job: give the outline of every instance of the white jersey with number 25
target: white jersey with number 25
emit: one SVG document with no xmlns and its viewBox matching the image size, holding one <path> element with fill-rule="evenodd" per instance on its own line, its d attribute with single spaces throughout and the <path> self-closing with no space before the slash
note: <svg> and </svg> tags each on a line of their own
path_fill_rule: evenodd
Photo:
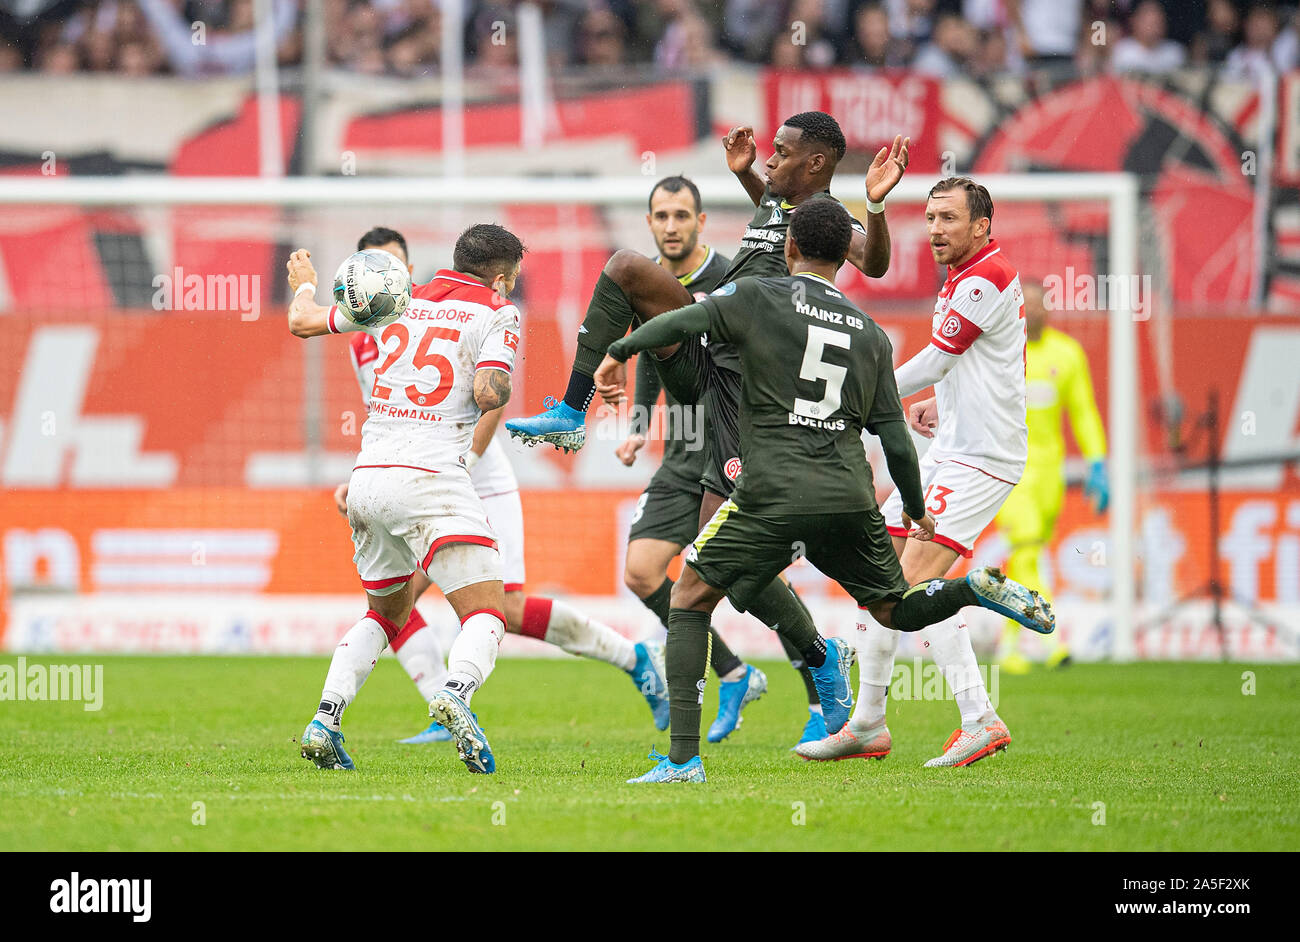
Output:
<svg viewBox="0 0 1300 942">
<path fill-rule="evenodd" d="M 461 463 L 481 413 L 473 397 L 474 374 L 481 368 L 511 372 L 519 341 L 520 315 L 516 306 L 473 278 L 450 270 L 440 270 L 429 283 L 413 287 L 411 303 L 398 321 L 373 330 L 356 326 L 331 306 L 328 325 L 331 332 L 363 330 L 375 339 L 378 349 L 368 399 L 368 415 L 356 467 L 406 467 L 436 472 Z"/>
</svg>

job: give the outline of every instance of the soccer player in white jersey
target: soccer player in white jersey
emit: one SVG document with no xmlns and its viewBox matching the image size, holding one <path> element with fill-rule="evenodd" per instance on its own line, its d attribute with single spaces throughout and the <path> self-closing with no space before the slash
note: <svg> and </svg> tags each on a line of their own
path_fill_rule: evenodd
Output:
<svg viewBox="0 0 1300 942">
<path fill-rule="evenodd" d="M 474 491 L 464 457 L 481 413 L 503 407 L 511 394 L 510 376 L 519 339 L 519 311 L 507 298 L 519 274 L 524 249 L 518 238 L 500 226 L 478 225 L 463 232 L 456 246 L 456 271 L 440 271 L 430 283 L 413 288 L 411 302 L 397 321 L 372 330 L 385 354 L 372 387 L 360 452 L 350 481 L 348 509 L 358 570 L 370 608 L 336 646 L 316 714 L 301 737 L 302 754 L 320 767 L 349 769 L 355 766 L 343 748 L 340 721 L 386 645 L 398 636 L 412 609 L 412 575 L 421 569 L 443 592 L 461 620 L 461 630 L 449 654 L 449 674 L 429 702 L 430 715 L 450 731 L 461 758 L 472 772 L 493 773 L 496 759 L 469 705 L 473 694 L 490 675 L 506 625 L 501 563 L 483 505 Z M 287 263 L 295 298 L 289 309 L 289 329 L 299 338 L 359 329 L 335 309 L 314 304 L 314 276 L 306 250 L 298 250 Z"/>
<path fill-rule="evenodd" d="M 524 538 L 523 515 L 518 485 L 506 451 L 495 435 L 504 410 L 499 409 L 484 413 L 476 425 L 470 450 L 464 455 L 471 480 L 495 532 L 502 560 L 507 631 L 552 644 L 569 653 L 610 663 L 628 673 L 649 704 L 659 730 L 668 724 L 668 702 L 663 670 L 663 645 L 658 642 L 633 642 L 562 601 L 525 594 Z M 429 628 L 416 608 L 390 647 L 427 703 L 446 677 L 443 649 L 435 631 Z M 380 346 L 369 333 L 353 333 L 350 344 L 351 361 L 364 399 L 369 400 L 380 358 Z M 413 272 L 405 238 L 393 228 L 376 227 L 359 238 L 357 250 L 373 248 L 391 253 Z M 449 740 L 451 735 L 435 720 L 422 732 L 401 741 L 410 745 Z M 413 601 L 420 598 L 431 582 L 418 570 L 412 577 Z M 336 507 L 346 516 L 349 485 L 346 481 L 335 490 Z"/>
<path fill-rule="evenodd" d="M 975 540 L 996 515 L 1022 473 L 1027 454 L 1025 362 L 1025 326 L 1021 288 L 1017 272 L 991 237 L 992 200 L 986 188 L 966 178 L 947 178 L 932 187 L 926 206 L 927 228 L 935 261 L 947 266 L 947 277 L 934 308 L 931 343 L 895 371 L 900 396 L 907 397 L 934 385 L 935 397 L 910 406 L 909 423 L 927 437 L 937 425 L 931 446 L 920 463 L 928 510 L 936 521 L 935 536 L 929 541 L 908 540 L 903 524 L 901 499 L 896 490 L 881 508 L 909 585 L 944 576 L 959 556 L 970 557 Z M 943 672 L 957 702 L 962 722 L 945 744 L 942 754 L 926 762 L 926 766 L 963 767 L 1010 745 L 1010 733 L 989 699 L 964 621 L 959 615 L 920 631 L 921 642 Z M 855 714 L 838 734 L 796 748 L 806 759 L 884 758 L 893 745 L 884 713 L 900 633 L 883 627 L 863 611 L 857 626 L 860 688 Z"/>
</svg>

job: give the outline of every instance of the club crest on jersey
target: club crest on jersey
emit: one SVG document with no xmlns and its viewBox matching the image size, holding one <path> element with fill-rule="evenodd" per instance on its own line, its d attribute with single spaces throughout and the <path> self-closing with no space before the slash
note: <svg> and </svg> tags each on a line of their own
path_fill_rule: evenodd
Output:
<svg viewBox="0 0 1300 942">
<path fill-rule="evenodd" d="M 957 315 L 953 314 L 948 316 L 944 321 L 940 329 L 940 334 L 946 338 L 951 338 L 957 336 L 961 330 L 961 320 Z"/>
<path fill-rule="evenodd" d="M 732 457 L 725 463 L 724 472 L 729 481 L 734 481 L 740 476 L 742 469 L 741 460 L 737 457 Z"/>
</svg>

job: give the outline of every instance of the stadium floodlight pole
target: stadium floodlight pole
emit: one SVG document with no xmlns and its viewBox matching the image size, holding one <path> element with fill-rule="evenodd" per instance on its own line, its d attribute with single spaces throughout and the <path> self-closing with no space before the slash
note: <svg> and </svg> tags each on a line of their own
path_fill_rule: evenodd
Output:
<svg viewBox="0 0 1300 942">
<path fill-rule="evenodd" d="M 441 0 L 441 39 L 440 50 L 441 72 L 441 140 L 444 177 L 461 179 L 465 174 L 464 102 L 464 63 L 463 48 L 464 26 L 464 0 Z"/>
<path fill-rule="evenodd" d="M 259 154 L 259 170 L 262 177 L 272 178 L 282 176 L 283 164 L 278 86 L 278 65 L 276 59 L 275 25 L 272 6 L 274 0 L 255 0 L 255 82 L 257 98 Z"/>
</svg>

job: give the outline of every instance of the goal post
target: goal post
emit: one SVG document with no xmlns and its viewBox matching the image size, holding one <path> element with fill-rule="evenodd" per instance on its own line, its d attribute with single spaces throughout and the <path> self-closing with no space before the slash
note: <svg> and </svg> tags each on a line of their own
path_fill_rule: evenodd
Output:
<svg viewBox="0 0 1300 942">
<path fill-rule="evenodd" d="M 436 213 L 478 207 L 571 205 L 628 210 L 645 207 L 650 178 L 642 176 L 594 177 L 355 178 L 311 177 L 271 179 L 251 178 L 129 176 L 121 177 L 0 177 L 0 205 L 8 207 L 72 207 L 156 211 L 183 207 L 248 207 L 310 211 L 316 219 L 341 210 L 393 207 Z M 1138 424 L 1139 392 L 1135 319 L 1131 293 L 1107 299 L 1125 303 L 1108 309 L 1109 404 L 1107 428 L 1110 478 L 1109 544 L 1105 564 L 1110 574 L 1111 658 L 1118 661 L 1134 660 L 1137 613 L 1135 531 L 1138 521 Z M 1107 214 L 1105 245 L 1107 272 L 1093 275 L 1127 279 L 1138 275 L 1138 178 L 1128 173 L 1067 174 L 981 174 L 979 178 L 999 204 L 1085 202 L 1105 205 Z M 693 177 L 707 207 L 742 211 L 751 204 L 731 175 Z M 923 205 L 932 181 L 911 175 L 903 179 L 889 197 L 890 204 Z M 831 190 L 843 199 L 861 201 L 862 176 L 840 174 Z"/>
</svg>

